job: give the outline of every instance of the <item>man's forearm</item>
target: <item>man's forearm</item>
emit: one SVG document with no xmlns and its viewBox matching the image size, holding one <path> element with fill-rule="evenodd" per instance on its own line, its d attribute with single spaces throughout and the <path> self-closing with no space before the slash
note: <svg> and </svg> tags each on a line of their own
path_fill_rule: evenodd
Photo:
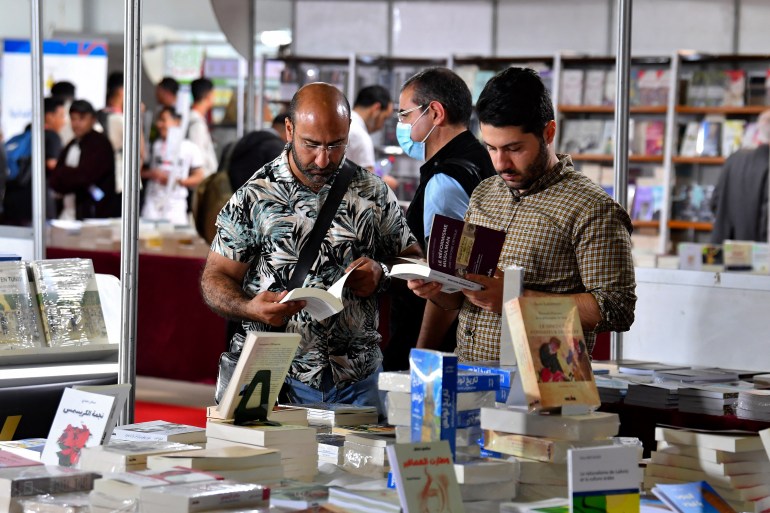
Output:
<svg viewBox="0 0 770 513">
<path fill-rule="evenodd" d="M 447 332 L 459 313 L 459 306 L 456 308 L 444 308 L 433 302 L 428 300 L 425 307 L 422 324 L 416 347 L 420 348 L 435 349 L 439 347 L 446 336 Z M 451 295 L 447 294 L 441 294 L 439 301 L 443 296 L 443 300 L 447 302 L 454 302 L 459 301 L 462 305 L 462 294 Z"/>
<path fill-rule="evenodd" d="M 249 310 L 249 304 L 251 300 L 244 292 L 239 284 L 234 280 L 225 274 L 208 271 L 204 271 L 201 282 L 201 290 L 203 298 L 207 304 L 215 313 L 226 318 L 236 320 L 255 320 Z"/>
</svg>

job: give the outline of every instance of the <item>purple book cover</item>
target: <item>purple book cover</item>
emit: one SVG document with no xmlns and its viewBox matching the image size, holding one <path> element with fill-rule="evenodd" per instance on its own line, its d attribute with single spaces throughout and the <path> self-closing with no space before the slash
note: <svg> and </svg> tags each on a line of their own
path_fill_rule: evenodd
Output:
<svg viewBox="0 0 770 513">
<path fill-rule="evenodd" d="M 428 262 L 431 269 L 455 276 L 464 277 L 469 273 L 493 276 L 496 268 L 505 239 L 505 232 L 465 222 L 438 214 L 434 216 L 428 243 Z"/>
</svg>

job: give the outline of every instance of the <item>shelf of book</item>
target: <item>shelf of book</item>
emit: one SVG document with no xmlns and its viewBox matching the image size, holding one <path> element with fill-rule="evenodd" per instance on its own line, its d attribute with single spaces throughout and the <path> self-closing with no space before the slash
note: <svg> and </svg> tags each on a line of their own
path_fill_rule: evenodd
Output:
<svg viewBox="0 0 770 513">
<path fill-rule="evenodd" d="M 571 157 L 574 162 L 605 162 L 609 163 L 614 160 L 614 156 L 609 154 L 571 154 Z M 629 155 L 629 162 L 636 163 L 663 163 L 663 155 Z"/>
<path fill-rule="evenodd" d="M 711 231 L 713 228 L 713 223 L 709 222 L 694 221 L 682 220 L 670 220 L 668 223 L 668 227 L 673 230 L 687 230 L 689 229 L 697 231 Z"/>
<path fill-rule="evenodd" d="M 658 229 L 660 226 L 660 222 L 656 220 L 643 220 L 635 219 L 637 220 L 632 220 L 632 224 L 634 228 L 651 228 Z"/>
<path fill-rule="evenodd" d="M 676 105 L 676 112 L 679 114 L 709 115 L 758 115 L 769 108 L 765 105 L 731 106 L 704 106 Z"/>
<path fill-rule="evenodd" d="M 725 157 L 719 156 L 674 156 L 671 161 L 675 164 L 693 164 L 716 165 L 723 165 L 726 159 Z"/>
<path fill-rule="evenodd" d="M 610 105 L 559 105 L 558 109 L 561 113 L 570 114 L 614 114 L 614 106 Z M 636 105 L 629 108 L 631 114 L 666 114 L 666 105 Z"/>
</svg>

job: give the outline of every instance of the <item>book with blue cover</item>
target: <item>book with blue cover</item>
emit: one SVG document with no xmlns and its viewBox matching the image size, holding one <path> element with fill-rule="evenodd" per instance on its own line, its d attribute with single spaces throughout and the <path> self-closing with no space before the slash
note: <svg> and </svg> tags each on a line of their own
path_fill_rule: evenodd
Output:
<svg viewBox="0 0 770 513">
<path fill-rule="evenodd" d="M 705 481 L 678 484 L 656 484 L 651 491 L 673 511 L 680 513 L 735 513 L 735 510 Z"/>
<path fill-rule="evenodd" d="M 414 348 L 410 353 L 411 399 L 411 442 L 448 441 L 453 455 L 455 451 L 457 383 L 457 357 L 453 354 L 430 350 Z"/>
<path fill-rule="evenodd" d="M 479 361 L 477 362 L 472 362 L 458 363 L 458 369 L 461 371 L 469 371 L 477 373 L 496 375 L 500 376 L 500 387 L 510 389 L 512 385 L 517 368 L 516 366 L 506 366 L 500 365 L 499 361 Z"/>
</svg>

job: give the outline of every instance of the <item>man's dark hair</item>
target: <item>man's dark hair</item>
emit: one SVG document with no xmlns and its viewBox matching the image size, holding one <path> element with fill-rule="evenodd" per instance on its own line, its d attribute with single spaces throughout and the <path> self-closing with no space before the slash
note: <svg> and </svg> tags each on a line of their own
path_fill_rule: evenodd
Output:
<svg viewBox="0 0 770 513">
<path fill-rule="evenodd" d="M 53 113 L 59 108 L 64 106 L 64 100 L 61 98 L 52 96 L 44 98 L 44 114 L 48 114 Z"/>
<path fill-rule="evenodd" d="M 160 116 L 164 115 L 162 114 L 167 112 L 173 119 L 178 120 L 176 121 L 181 120 L 181 115 L 177 112 L 175 108 L 171 106 L 163 106 L 159 112 L 158 116 Z"/>
<path fill-rule="evenodd" d="M 469 125 L 472 109 L 472 98 L 469 88 L 459 76 L 447 68 L 441 67 L 432 67 L 419 72 L 407 80 L 401 88 L 402 92 L 409 87 L 413 88 L 412 100 L 415 104 L 424 106 L 423 111 L 431 101 L 437 101 L 442 104 L 447 114 L 448 123 L 455 125 L 459 124 L 466 127 Z"/>
<path fill-rule="evenodd" d="M 488 81 L 478 99 L 476 109 L 480 123 L 486 124 L 496 127 L 516 126 L 521 128 L 524 133 L 532 133 L 541 138 L 548 122 L 554 120 L 554 111 L 550 94 L 535 70 L 527 68 L 511 67 L 501 72 Z"/>
<path fill-rule="evenodd" d="M 106 98 L 108 102 L 116 94 L 119 89 L 123 88 L 124 79 L 124 75 L 122 71 L 116 71 L 109 74 L 107 81 L 107 87 Z"/>
<path fill-rule="evenodd" d="M 191 90 L 193 98 L 194 103 L 198 102 L 204 99 L 209 92 L 213 89 L 213 82 L 206 78 L 200 78 L 195 80 L 191 84 Z"/>
<path fill-rule="evenodd" d="M 273 126 L 280 125 L 282 128 L 285 124 L 285 121 L 289 116 L 287 112 L 283 112 L 278 114 L 273 118 L 273 120 L 271 124 Z"/>
<path fill-rule="evenodd" d="M 177 94 L 179 89 L 179 85 L 178 81 L 171 77 L 164 77 L 156 86 L 167 91 L 175 95 Z"/>
<path fill-rule="evenodd" d="M 85 100 L 76 100 L 72 102 L 69 110 L 70 114 L 74 113 L 95 115 L 96 112 L 93 107 L 91 103 Z"/>
<path fill-rule="evenodd" d="M 69 100 L 74 99 L 75 95 L 75 86 L 71 82 L 65 81 L 61 81 L 53 84 L 51 88 L 51 96 L 63 99 L 64 100 Z"/>
<path fill-rule="evenodd" d="M 392 101 L 389 91 L 385 87 L 378 85 L 372 85 L 362 88 L 358 93 L 353 107 L 369 107 L 375 104 L 379 104 L 385 110 Z"/>
</svg>

